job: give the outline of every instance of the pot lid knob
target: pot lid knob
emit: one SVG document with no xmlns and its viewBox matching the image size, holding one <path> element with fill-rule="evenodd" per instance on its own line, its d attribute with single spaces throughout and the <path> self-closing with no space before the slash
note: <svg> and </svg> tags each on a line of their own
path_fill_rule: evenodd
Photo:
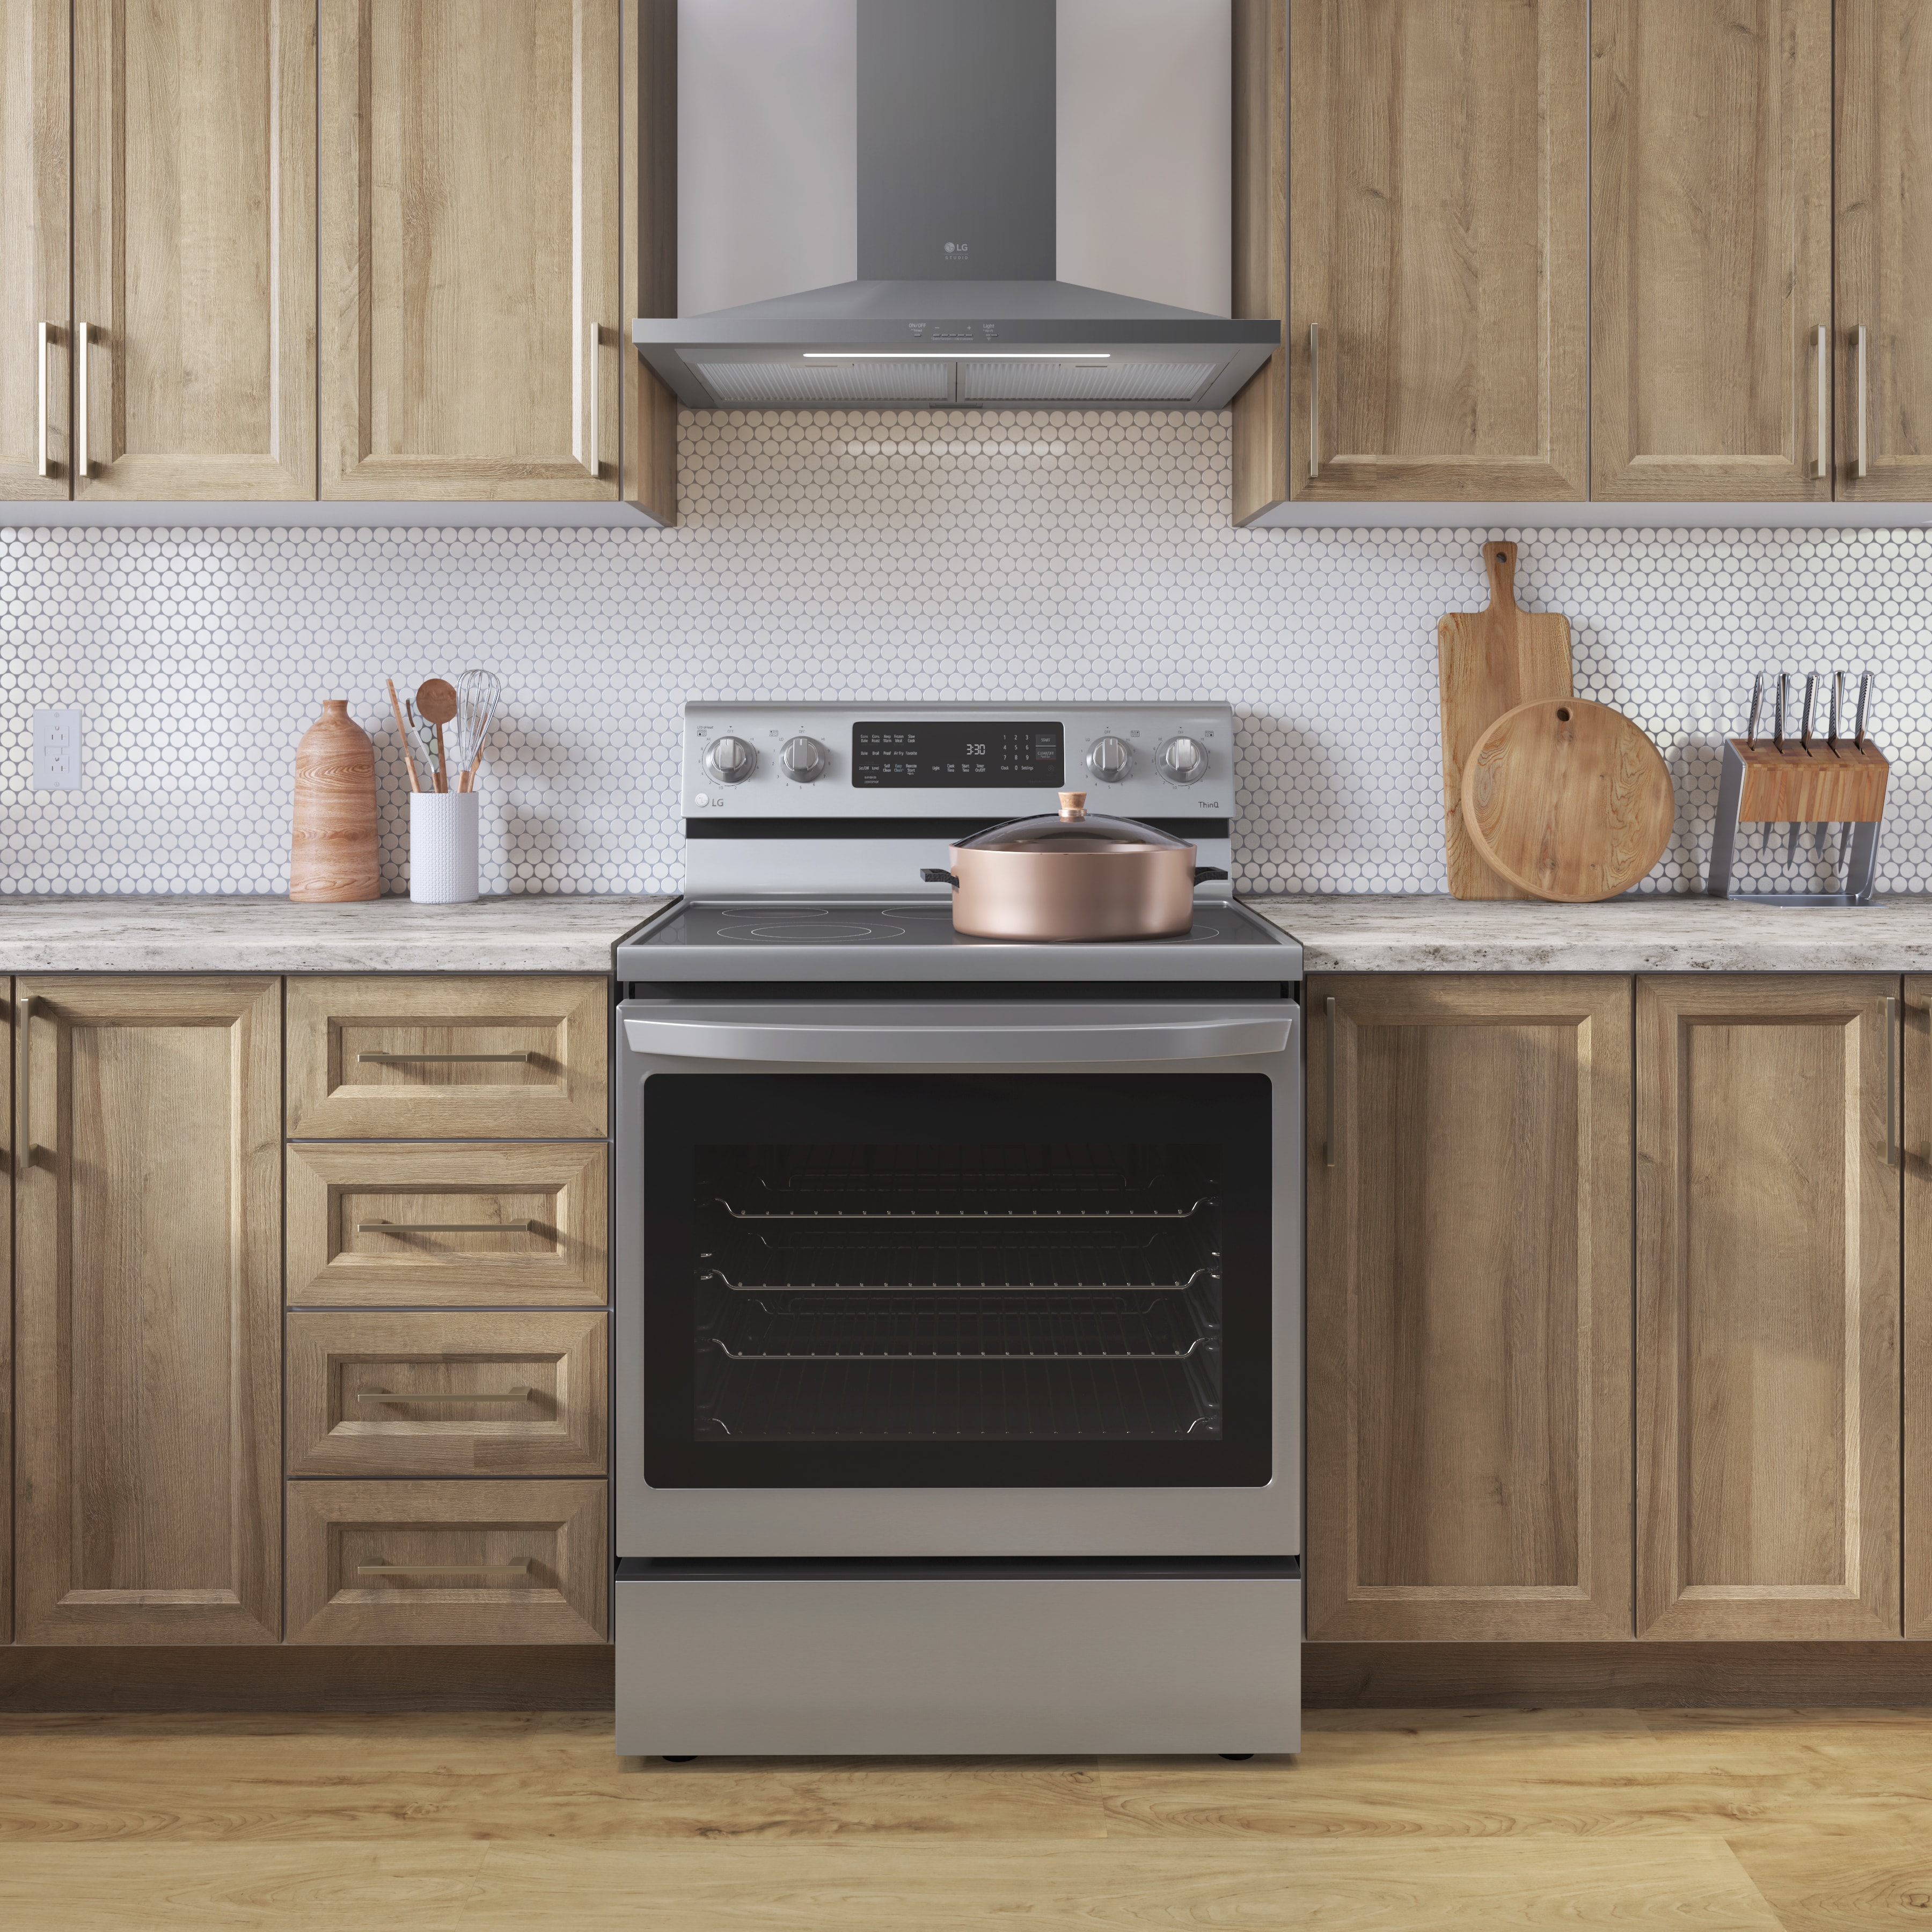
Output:
<svg viewBox="0 0 1932 1932">
<path fill-rule="evenodd" d="M 1076 822 L 1083 820 L 1087 817 L 1086 806 L 1087 794 L 1084 791 L 1064 790 L 1059 793 L 1060 817 L 1063 821 Z"/>
</svg>

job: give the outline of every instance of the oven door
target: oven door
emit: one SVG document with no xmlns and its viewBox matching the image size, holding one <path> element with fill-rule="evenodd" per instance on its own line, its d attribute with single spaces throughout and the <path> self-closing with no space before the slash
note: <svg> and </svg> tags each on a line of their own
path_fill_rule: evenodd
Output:
<svg viewBox="0 0 1932 1932">
<path fill-rule="evenodd" d="M 1292 1001 L 702 1004 L 636 1000 L 620 1006 L 617 1141 L 617 1550 L 622 1556 L 1292 1556 L 1300 1550 L 1300 1036 Z"/>
</svg>

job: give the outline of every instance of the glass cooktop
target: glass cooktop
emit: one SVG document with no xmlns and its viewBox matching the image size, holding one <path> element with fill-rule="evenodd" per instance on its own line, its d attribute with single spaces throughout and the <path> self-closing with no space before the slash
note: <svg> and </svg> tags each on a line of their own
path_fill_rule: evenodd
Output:
<svg viewBox="0 0 1932 1932">
<path fill-rule="evenodd" d="M 618 976 L 639 980 L 808 977 L 1136 980 L 1226 976 L 1289 980 L 1300 977 L 1299 947 L 1277 929 L 1229 900 L 1199 900 L 1190 932 L 1166 939 L 1081 942 L 1025 942 L 978 938 L 954 932 L 950 898 L 928 900 L 790 901 L 683 903 L 620 948 Z"/>
</svg>

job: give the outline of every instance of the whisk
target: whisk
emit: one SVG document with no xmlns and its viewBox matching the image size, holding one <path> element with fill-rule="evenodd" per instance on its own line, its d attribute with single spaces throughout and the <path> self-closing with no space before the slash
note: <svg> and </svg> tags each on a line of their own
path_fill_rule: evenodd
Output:
<svg viewBox="0 0 1932 1932">
<path fill-rule="evenodd" d="M 456 788 L 465 793 L 472 790 L 487 740 L 500 698 L 500 681 L 494 674 L 484 670 L 470 670 L 461 674 L 458 681 L 458 710 L 456 722 L 456 756 L 460 773 Z"/>
</svg>

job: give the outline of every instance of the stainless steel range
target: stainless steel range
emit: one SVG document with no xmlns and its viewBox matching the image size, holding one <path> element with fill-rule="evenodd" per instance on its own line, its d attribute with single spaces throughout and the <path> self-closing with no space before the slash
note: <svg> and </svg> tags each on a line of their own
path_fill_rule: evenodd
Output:
<svg viewBox="0 0 1932 1932">
<path fill-rule="evenodd" d="M 1234 902 L 1224 878 L 1198 886 L 1192 931 L 1171 939 L 1033 945 L 956 934 L 948 886 L 922 882 L 956 839 L 992 822 L 1049 810 L 1062 785 L 1090 788 L 1096 808 L 1186 835 L 1206 868 L 1231 870 L 1232 717 L 1221 705 L 850 706 L 690 706 L 682 746 L 688 897 L 619 949 L 616 1546 L 619 1752 L 630 1754 L 1285 1751 L 1298 1749 L 1301 1525 L 1300 950 Z"/>
</svg>

